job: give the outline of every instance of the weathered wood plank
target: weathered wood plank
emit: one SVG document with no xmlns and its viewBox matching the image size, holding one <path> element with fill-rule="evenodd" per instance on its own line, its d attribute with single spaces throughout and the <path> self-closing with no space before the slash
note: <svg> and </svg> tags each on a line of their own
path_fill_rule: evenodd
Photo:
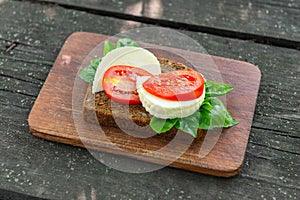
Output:
<svg viewBox="0 0 300 200">
<path fill-rule="evenodd" d="M 6 90 L 1 90 L 0 129 L 0 188 L 24 193 L 46 198 L 65 199 L 91 198 L 95 196 L 99 199 L 111 198 L 154 199 L 209 199 L 213 198 L 226 199 L 257 198 L 295 199 L 300 196 L 299 181 L 299 157 L 297 153 L 299 144 L 299 118 L 296 101 L 287 102 L 290 97 L 297 100 L 298 90 L 295 88 L 299 71 L 299 51 L 256 44 L 250 41 L 243 41 L 197 33 L 185 32 L 201 43 L 211 54 L 242 60 L 246 60 L 259 66 L 262 71 L 262 83 L 254 125 L 258 128 L 253 128 L 250 141 L 246 155 L 245 165 L 240 175 L 232 179 L 221 179 L 174 169 L 168 168 L 146 174 L 128 174 L 114 170 L 102 165 L 89 154 L 86 150 L 41 140 L 32 136 L 28 131 L 27 116 L 40 87 L 35 79 L 25 76 L 31 72 L 36 73 L 36 78 L 44 80 L 51 66 L 42 61 L 53 62 L 66 37 L 74 31 L 88 31 L 111 35 L 118 33 L 124 21 L 61 8 L 30 4 L 23 2 L 6 2 L 0 5 L 0 36 L 10 41 L 18 40 L 25 44 L 29 42 L 31 46 L 19 45 L 13 50 L 13 54 L 1 54 L 0 63 L 0 68 L 5 76 L 0 75 L 2 81 L 9 86 Z M 17 76 L 26 85 L 26 89 L 13 87 L 18 80 L 12 77 L 8 84 L 7 76 Z M 268 99 L 268 94 L 280 95 L 284 94 L 289 96 L 281 100 Z M 22 73 L 16 74 L 8 69 L 15 64 Z M 281 102 L 287 107 L 296 108 L 296 110 L 277 108 Z M 55 14 L 51 19 L 45 14 L 48 9 Z M 15 94 L 18 89 L 23 90 L 26 94 Z M 18 18 L 13 14 L 14 10 L 18 13 Z M 65 25 L 76 22 L 76 25 Z M 2 50 L 6 47 L 0 45 Z M 23 105 L 21 99 L 26 101 Z M 19 51 L 20 47 L 25 51 Z M 281 76 L 275 77 L 276 73 Z M 286 90 L 291 92 L 281 92 Z"/>
<path fill-rule="evenodd" d="M 85 10 L 100 13 L 111 16 L 116 16 L 122 18 L 128 19 L 128 16 L 135 16 L 140 21 L 149 21 L 150 18 L 155 20 L 150 23 L 159 23 L 173 27 L 184 28 L 206 32 L 211 34 L 222 35 L 230 37 L 235 37 L 243 39 L 251 39 L 266 43 L 273 43 L 277 45 L 300 47 L 300 15 L 299 17 L 300 2 L 292 0 L 285 1 L 275 0 L 261 1 L 263 0 L 254 0 L 240 1 L 236 0 L 230 1 L 220 0 L 208 2 L 204 0 L 196 1 L 182 1 L 170 0 L 164 1 L 158 0 L 140 1 L 136 0 L 126 1 L 117 1 L 113 0 L 109 1 L 102 0 L 98 1 L 82 0 L 37 0 L 40 2 L 47 2 L 56 3 L 67 8 L 71 8 L 79 10 Z"/>
<path fill-rule="evenodd" d="M 256 144 L 266 146 L 267 148 L 271 148 L 276 150 L 293 154 L 300 155 L 300 138 L 287 137 L 284 135 L 278 135 L 271 131 L 253 128 L 252 131 L 249 142 L 250 142 L 254 145 Z"/>
<path fill-rule="evenodd" d="M 9 150 L 9 160 L 1 160 L 1 163 L 9 163 L 9 166 L 3 165 L 3 171 L 8 170 L 3 175 L 5 178 L 2 182 L 9 180 L 13 186 L 17 185 L 23 189 L 22 185 L 34 185 L 26 191 L 36 196 L 35 189 L 38 188 L 48 192 L 49 197 L 66 197 L 71 194 L 64 194 L 65 190 L 73 193 L 70 195 L 76 199 L 84 189 L 86 193 L 91 189 L 85 186 L 89 183 L 94 189 L 97 195 L 113 195 L 117 192 L 117 196 L 123 194 L 118 192 L 109 190 L 105 191 L 97 187 L 99 180 L 102 184 L 106 184 L 107 189 L 112 186 L 116 188 L 121 187 L 126 196 L 131 198 L 134 192 L 139 197 L 156 197 L 170 195 L 175 195 L 173 190 L 182 190 L 185 194 L 195 198 L 202 193 L 201 191 L 213 186 L 215 181 L 217 181 L 222 189 L 219 194 L 213 194 L 213 191 L 209 192 L 206 197 L 228 197 L 241 197 L 244 189 L 252 191 L 244 195 L 248 196 L 264 195 L 267 197 L 280 197 L 284 198 L 289 195 L 294 198 L 299 192 L 291 183 L 298 181 L 299 171 L 295 171 L 300 163 L 295 163 L 299 158 L 276 152 L 250 144 L 249 148 L 257 149 L 254 152 L 258 157 L 251 157 L 251 151 L 247 153 L 245 168 L 241 174 L 243 178 L 237 177 L 236 179 L 223 181 L 221 180 L 215 180 L 209 177 L 194 174 L 190 176 L 185 173 L 169 168 L 143 176 L 133 176 L 117 172 L 113 170 L 111 173 L 103 173 L 103 168 L 89 156 L 88 152 L 82 153 L 77 151 L 76 148 L 69 148 L 64 145 L 58 144 L 53 147 L 48 142 L 44 142 L 30 138 L 26 139 L 32 144 L 28 145 L 25 138 L 20 139 L 19 145 L 16 145 L 16 139 L 14 136 L 15 141 L 7 140 L 3 142 L 1 152 L 6 152 L 8 147 L 14 150 Z M 162 188 L 151 192 L 146 189 L 131 183 L 134 182 L 143 183 L 140 179 L 154 180 L 147 184 L 148 187 L 153 188 L 159 187 L 163 184 Z M 77 184 L 76 190 L 64 185 L 66 181 L 74 181 L 79 178 L 84 180 Z M 240 194 L 226 194 L 238 181 Z M 268 161 L 264 158 L 260 158 L 262 153 L 264 157 L 270 157 L 275 159 L 276 163 Z M 179 186 L 175 181 L 180 179 L 189 180 L 188 182 L 182 181 Z M 43 150 L 36 152 L 36 145 L 41 146 Z M 53 184 L 57 184 L 64 189 L 58 190 Z M 122 178 L 122 183 L 116 183 L 114 180 Z M 18 151 L 22 151 L 22 160 L 18 155 Z M 290 174 L 282 170 L 283 164 L 285 169 L 290 171 Z M 59 154 L 67 155 L 68 159 L 64 159 L 65 156 L 59 156 Z M 13 181 L 16 177 L 20 180 L 16 183 Z M 20 136 L 25 136 L 24 132 L 20 131 Z M 190 186 L 192 184 L 197 185 L 197 189 Z M 287 161 L 284 156 L 290 156 Z M 48 183 L 43 186 L 43 180 Z M 40 166 L 37 168 L 33 168 L 35 165 Z M 267 191 L 261 191 L 261 187 Z M 13 125 L 8 126 L 14 129 Z M 94 162 L 92 166 L 89 162 Z M 22 175 L 22 171 L 27 174 Z M 29 180 L 27 183 L 21 182 Z M 219 188 L 215 185 L 214 189 Z M 51 168 L 46 166 L 50 164 Z M 54 192 L 55 188 L 58 191 Z M 9 175 L 12 170 L 13 172 Z"/>
<path fill-rule="evenodd" d="M 227 57 L 232 57 L 237 59 L 248 60 L 253 63 L 256 63 L 263 66 L 261 69 L 263 73 L 262 86 L 261 92 L 259 98 L 263 99 L 267 97 L 260 97 L 264 93 L 270 96 L 270 90 L 274 90 L 276 96 L 277 91 L 280 94 L 282 90 L 286 90 L 290 85 L 288 84 L 296 85 L 291 93 L 297 93 L 296 75 L 297 71 L 297 64 L 292 63 L 294 60 L 299 61 L 299 59 L 295 59 L 298 54 L 297 51 L 282 49 L 274 56 L 272 47 L 255 45 L 251 42 L 241 42 L 233 40 L 225 39 L 225 41 L 218 37 L 214 37 L 214 40 L 205 38 L 209 36 L 200 34 L 197 38 L 206 48 L 211 53 Z M 293 133 L 297 134 L 297 119 L 293 116 L 297 116 L 296 101 L 288 101 L 289 99 L 283 98 L 274 102 L 261 100 L 258 101 L 258 106 L 265 107 L 267 108 L 262 110 L 257 108 L 258 118 L 264 118 L 261 120 L 255 120 L 256 126 L 261 126 L 265 128 L 271 128 L 282 131 L 287 128 L 290 128 Z M 273 104 L 281 104 L 285 101 L 284 107 L 293 109 L 291 113 L 283 115 L 287 116 L 291 116 L 296 119 L 296 121 L 292 121 L 290 126 L 286 128 L 287 121 L 281 119 L 283 126 L 276 126 L 278 127 L 268 125 L 269 122 L 272 122 L 273 115 L 270 119 L 269 114 L 266 110 L 273 111 L 270 109 L 277 109 L 277 107 L 272 106 Z M 286 77 L 274 76 L 274 71 L 284 74 L 289 73 L 291 78 L 287 82 Z M 45 48 L 44 53 L 50 55 L 55 59 L 55 53 L 52 54 L 47 52 L 48 45 L 46 42 L 40 47 Z M 281 82 L 277 83 L 270 78 L 267 80 L 263 77 L 268 75 L 268 73 L 272 73 L 269 76 L 273 78 L 279 78 L 279 81 L 283 81 L 283 86 Z M 261 48 L 261 46 L 264 53 L 270 53 L 262 55 L 258 53 L 257 48 Z M 282 63 L 289 66 L 295 66 L 291 70 L 290 67 L 281 67 Z M 279 106 L 279 110 L 274 110 L 278 113 L 274 115 L 279 117 L 281 110 Z M 227 53 L 230 51 L 223 51 L 227 48 L 232 49 L 232 53 Z M 263 121 L 265 118 L 269 118 L 266 126 Z M 37 20 L 41 20 L 42 19 L 36 16 Z M 286 109 L 289 113 L 292 110 Z M 281 85 L 281 90 L 277 87 Z M 243 51 L 247 54 L 242 55 Z M 266 59 L 269 63 L 265 64 Z M 290 94 L 291 98 L 296 98 L 291 95 Z M 61 20 L 56 23 L 60 24 Z M 223 43 L 224 47 L 220 48 Z M 196 34 L 192 34 L 194 38 Z M 214 50 L 215 46 L 218 50 Z M 283 52 L 285 56 L 281 56 Z M 21 57 L 29 57 L 26 55 Z M 234 44 L 234 49 L 231 48 Z M 15 59 L 16 55 L 12 57 Z M 271 106 L 269 109 L 268 106 Z"/>
<path fill-rule="evenodd" d="M 16 200 L 40 200 L 40 198 L 35 197 L 22 194 L 13 192 L 6 190 L 4 190 L 0 189 L 0 199 L 5 200 L 13 199 Z"/>
<path fill-rule="evenodd" d="M 251 178 L 255 180 L 260 180 L 264 182 L 273 183 L 277 188 L 284 187 L 297 190 L 300 190 L 299 179 L 299 175 L 300 171 L 299 166 L 300 164 L 299 159 L 300 155 L 293 154 L 279 150 L 275 150 L 271 148 L 260 145 L 249 143 L 249 147 L 247 151 L 248 155 L 245 160 L 245 165 L 243 170 L 240 176 Z M 286 163 L 283 165 L 282 164 L 282 162 Z"/>
<path fill-rule="evenodd" d="M 39 85 L 42 85 L 47 76 L 49 69 L 51 65 L 35 64 L 13 59 L 7 59 L 4 66 L 0 68 L 0 75 L 4 77 L 6 77 L 10 79 L 16 79 L 20 81 L 24 81 Z M 0 58 L 1 60 L 1 55 Z"/>
<path fill-rule="evenodd" d="M 124 195 L 128 197 L 133 197 L 133 192 L 138 197 L 151 197 L 156 198 L 160 196 L 167 197 L 167 195 L 177 197 L 176 195 L 189 196 L 195 198 L 200 196 L 210 198 L 212 197 L 235 198 L 241 197 L 243 194 L 257 198 L 261 195 L 268 197 L 284 198 L 289 196 L 294 197 L 299 193 L 299 186 L 297 182 L 299 173 L 299 157 L 277 151 L 271 151 L 257 145 L 249 144 L 249 148 L 244 168 L 240 176 L 233 179 L 220 179 L 216 180 L 210 177 L 168 168 L 148 174 L 132 175 L 100 167 L 98 162 L 92 159 L 88 153 L 82 150 L 64 145 L 51 143 L 34 138 L 30 138 L 31 134 L 25 134 L 20 130 L 18 139 L 22 145 L 16 145 L 15 141 L 8 140 L 4 141 L 0 152 L 7 152 L 6 147 L 11 147 L 9 151 L 13 154 L 1 161 L 4 173 L 10 176 L 5 176 L 5 181 L 11 180 L 12 184 L 17 185 L 24 190 L 23 185 L 34 185 L 33 189 L 39 189 L 45 192 L 44 197 L 52 190 L 57 189 L 51 184 L 57 184 L 65 189 L 58 190 L 51 195 L 62 198 L 69 195 L 74 198 L 80 196 L 82 192 L 88 193 L 93 187 L 97 195 Z M 12 129 L 19 128 L 10 123 L 5 122 L 0 125 L 8 129 Z M 70 182 L 75 181 L 76 183 L 76 191 L 67 185 L 61 180 Z M 145 183 L 140 179 L 154 180 L 148 182 L 147 185 L 151 190 L 138 186 Z M 107 190 L 99 189 L 96 184 L 100 181 L 107 186 Z M 214 190 L 218 189 L 216 182 L 223 188 L 219 193 L 214 194 Z M 235 188 L 238 181 L 239 187 L 236 192 L 230 193 L 230 189 Z M 111 192 L 110 187 L 118 189 L 121 188 L 123 192 L 115 191 Z M 35 151 L 36 145 L 42 146 L 41 151 Z M 22 159 L 20 160 L 18 152 L 22 149 Z M 122 177 L 122 184 L 114 181 Z M 79 183 L 74 180 L 79 177 L 83 180 Z M 31 170 L 37 163 L 39 168 L 34 168 L 34 174 Z M 203 194 L 203 191 L 211 188 L 210 192 Z M 65 190 L 74 193 L 64 194 Z M 250 190 L 250 193 L 245 193 L 244 189 Z M 183 180 L 177 183 L 178 178 Z M 45 183 L 39 185 L 44 179 Z M 15 178 L 19 179 L 16 184 Z M 26 143 L 27 139 L 31 144 Z M 262 187 L 266 191 L 261 191 Z M 51 163 L 50 167 L 46 165 Z M 184 191 L 183 193 L 176 190 Z M 86 186 L 89 182 L 90 186 Z M 66 156 L 59 156 L 63 154 Z M 6 163 L 10 164 L 8 167 Z"/>
<path fill-rule="evenodd" d="M 19 107 L 24 108 L 28 108 L 29 110 L 32 106 L 36 98 L 35 97 L 27 96 L 29 95 L 18 94 L 14 92 L 2 90 L 0 90 L 0 94 L 1 98 L 0 100 L 0 104 L 5 105 L 10 105 Z"/>
<path fill-rule="evenodd" d="M 277 61 L 278 57 L 279 59 L 283 58 L 280 56 L 283 52 L 279 52 L 277 57 L 276 55 L 274 59 L 268 57 L 266 58 L 262 58 L 261 56 L 257 55 L 252 55 L 248 53 L 249 52 L 256 52 L 253 48 L 253 43 L 243 43 L 242 42 L 243 46 L 235 49 L 233 51 L 230 55 L 225 55 L 223 56 L 232 57 L 236 57 L 236 59 L 240 59 L 249 60 L 254 63 L 257 62 L 252 58 L 256 58 L 256 61 L 257 59 L 259 63 L 264 63 L 263 59 L 268 60 L 268 62 L 273 61 Z M 296 72 L 295 71 L 296 69 L 291 70 L 288 68 L 283 68 L 275 65 L 278 63 L 279 66 L 281 61 L 275 63 L 271 63 L 266 67 L 261 68 L 263 72 L 263 76 L 264 76 L 268 74 L 266 73 L 271 73 L 270 77 L 271 76 L 272 76 L 273 71 L 282 71 L 282 73 L 290 73 L 291 75 Z M 285 61 L 291 62 L 295 60 L 294 58 L 297 52 L 298 51 L 287 51 L 281 62 L 287 62 Z M 269 84 L 265 84 L 264 79 L 264 77 L 263 77 L 262 84 L 262 86 L 266 85 L 266 86 L 268 90 L 262 89 L 263 93 L 264 91 L 268 94 L 269 90 L 274 86 L 275 92 L 278 91 L 277 84 Z M 213 41 L 215 43 L 211 46 L 211 42 L 208 44 L 203 44 L 210 47 L 211 48 L 216 47 L 216 43 L 219 42 L 218 45 L 219 44 L 225 41 Z M 209 49 L 211 53 L 212 52 L 219 55 L 220 54 L 224 54 L 224 52 L 229 52 L 227 51 L 220 51 L 219 45 L 218 47 L 218 52 L 214 52 L 213 50 Z M 284 85 L 286 84 L 290 84 L 291 80 L 288 81 L 284 80 L 285 84 L 283 85 L 282 89 L 284 89 L 288 87 L 288 85 Z M 287 106 L 285 107 L 293 107 L 293 109 L 295 109 L 295 105 L 288 106 L 289 103 L 296 103 L 296 101 L 289 101 L 291 102 L 287 102 Z M 246 51 L 242 50 L 246 48 L 248 48 L 244 46 L 249 44 L 251 45 L 250 50 Z M 238 55 L 241 54 L 236 52 L 247 52 L 247 53 L 246 58 L 243 58 L 244 55 Z M 232 48 L 232 45 L 230 41 L 226 40 L 225 43 L 228 43 L 229 47 Z M 268 102 L 263 106 L 272 106 L 272 103 Z M 295 75 L 291 77 L 293 82 L 296 82 Z M 213 40 L 207 40 L 207 38 L 203 38 L 205 39 L 200 42 L 211 41 L 212 41 Z M 259 109 L 257 109 L 257 112 L 263 115 L 264 115 L 265 112 L 259 112 Z M 268 49 L 263 49 L 264 53 L 268 51 Z M 273 82 L 273 80 L 269 79 L 268 80 L 269 82 Z M 264 103 L 264 101 L 260 101 L 259 103 Z M 274 64 L 276 67 L 275 70 L 274 70 Z M 297 132 L 297 129 L 292 129 Z M 281 102 L 279 102 L 277 100 L 276 104 Z M 273 56 L 271 53 L 268 55 Z M 293 84 L 291 85 L 296 85 L 297 88 L 297 84 Z M 291 66 L 294 63 L 290 63 Z M 286 124 L 286 121 L 282 122 Z M 264 47 L 268 47 L 266 46 L 261 46 Z M 273 121 L 271 120 L 266 120 L 269 121 Z M 235 47 L 237 46 L 235 43 Z M 296 111 L 298 110 L 294 110 L 294 112 Z M 270 68 L 267 67 L 270 66 Z M 261 59 L 260 61 L 258 60 Z M 277 108 L 276 106 L 275 109 Z M 287 127 L 282 127 L 285 128 Z"/>
<path fill-rule="evenodd" d="M 9 91 L 16 93 L 22 94 L 30 96 L 35 97 L 37 96 L 41 87 L 41 85 L 39 86 L 35 84 L 19 79 L 15 79 L 11 77 L 4 76 L 0 76 L 0 90 Z"/>
<path fill-rule="evenodd" d="M 290 50 L 283 48 L 275 48 L 264 45 L 258 45 L 250 41 L 246 42 L 207 35 L 185 32 L 192 37 L 198 40 L 209 53 L 235 59 L 244 60 L 258 65 L 262 72 L 262 77 L 260 93 L 258 99 L 258 104 L 255 117 L 262 120 L 255 120 L 254 126 L 281 131 L 290 132 L 295 136 L 298 134 L 297 126 L 299 107 L 297 110 L 297 101 L 295 101 L 299 95 L 299 86 L 297 78 L 298 73 L 297 67 L 300 60 L 296 58 L 299 57 L 299 52 L 294 50 Z M 3 28 L 2 37 L 17 41 L 22 40 L 32 46 L 19 45 L 8 55 L 6 54 L 2 55 L 3 59 L 12 58 L 15 60 L 32 62 L 33 63 L 43 63 L 48 59 L 46 66 L 54 60 L 59 49 L 57 45 L 63 41 L 67 35 L 75 31 L 73 26 L 67 28 L 64 24 L 72 24 L 74 20 L 79 24 L 78 30 L 81 30 L 82 23 L 87 26 L 84 30 L 95 31 L 95 27 L 103 26 L 105 32 L 109 30 L 115 32 L 113 24 L 120 27 L 123 23 L 120 19 L 113 22 L 111 18 L 100 18 L 93 15 L 85 15 L 81 12 L 75 15 L 70 11 L 68 11 L 73 18 L 65 18 L 65 22 L 62 17 L 53 17 L 52 22 L 57 24 L 57 28 L 47 22 L 48 17 L 45 13 L 52 12 L 59 16 L 58 11 L 51 7 L 44 7 L 44 10 L 36 11 L 35 18 L 32 19 L 32 23 L 41 26 L 40 21 L 43 21 L 45 27 L 35 34 L 29 34 L 30 28 L 24 30 L 21 32 L 18 31 L 22 29 L 15 29 L 16 33 L 9 32 L 8 22 Z M 31 17 L 25 12 L 20 15 L 20 22 L 17 22 L 17 26 L 22 26 L 22 20 Z M 86 25 L 84 20 L 77 22 L 78 19 L 84 19 L 98 23 L 97 25 Z M 58 32 L 64 29 L 54 40 L 51 30 Z M 31 3 L 19 5 L 25 9 L 30 9 Z M 5 21 L 14 16 L 9 16 L 5 15 L 0 19 Z M 104 28 L 102 21 L 110 22 Z M 277 73 L 284 74 L 284 76 L 277 76 Z M 281 115 L 286 116 L 284 119 L 280 118 Z M 273 124 L 274 119 L 279 124 Z M 31 53 L 33 48 L 35 49 L 32 56 Z M 282 98 L 287 95 L 291 98 Z M 13 4 L 11 8 L 16 8 Z M 23 48 L 23 52 L 18 50 Z M 43 75 L 43 79 L 47 76 Z M 7 46 L 7 44 L 2 45 Z"/>
</svg>

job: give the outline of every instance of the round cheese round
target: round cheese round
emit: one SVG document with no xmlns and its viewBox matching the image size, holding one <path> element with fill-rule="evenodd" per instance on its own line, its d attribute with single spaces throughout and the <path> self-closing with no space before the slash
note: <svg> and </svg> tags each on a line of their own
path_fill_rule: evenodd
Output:
<svg viewBox="0 0 300 200">
<path fill-rule="evenodd" d="M 118 65 L 132 66 L 141 68 L 149 72 L 154 75 L 159 74 L 161 73 L 161 69 L 159 61 L 157 59 L 154 54 L 147 50 L 139 47 L 122 47 L 115 49 L 110 52 L 103 57 L 97 69 L 93 83 L 92 90 L 93 94 L 100 91 L 103 91 L 102 81 L 104 74 L 110 67 Z"/>
</svg>

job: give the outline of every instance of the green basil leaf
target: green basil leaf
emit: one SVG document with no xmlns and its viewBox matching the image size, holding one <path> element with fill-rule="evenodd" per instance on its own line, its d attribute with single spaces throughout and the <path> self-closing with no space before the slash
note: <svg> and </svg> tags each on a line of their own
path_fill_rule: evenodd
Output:
<svg viewBox="0 0 300 200">
<path fill-rule="evenodd" d="M 124 39 L 119 39 L 117 42 L 116 47 L 119 48 L 117 47 L 131 46 L 138 47 L 138 44 L 134 41 L 129 38 L 122 38 Z"/>
<path fill-rule="evenodd" d="M 230 113 L 226 110 L 227 111 L 226 114 L 224 126 L 226 128 L 236 125 L 239 123 L 236 119 L 232 117 Z"/>
<path fill-rule="evenodd" d="M 212 128 L 219 127 L 223 127 L 225 123 L 226 113 L 226 108 L 223 106 L 219 104 L 213 104 L 213 108 L 210 112 L 212 127 Z"/>
<path fill-rule="evenodd" d="M 214 82 L 207 81 L 206 83 L 205 81 L 205 84 L 206 96 L 211 97 L 221 96 L 224 95 L 233 89 L 233 87 L 226 84 L 225 84 Z"/>
<path fill-rule="evenodd" d="M 209 99 L 211 98 L 205 98 L 203 103 L 202 104 L 200 109 L 205 109 L 209 111 L 213 109 L 213 106 L 211 104 Z"/>
<path fill-rule="evenodd" d="M 211 115 L 209 110 L 204 109 L 200 109 L 200 115 L 199 124 L 198 128 L 204 130 L 209 130 L 213 128 L 212 126 L 212 122 L 211 122 L 212 120 Z"/>
<path fill-rule="evenodd" d="M 155 132 L 159 134 L 165 132 L 169 131 L 177 122 L 179 120 L 178 118 L 172 119 L 161 119 L 156 117 L 152 117 L 151 121 L 150 122 L 150 126 Z"/>
<path fill-rule="evenodd" d="M 104 48 L 103 52 L 104 56 L 109 52 L 115 49 L 116 48 L 114 44 L 108 40 L 105 40 L 104 45 L 103 49 Z"/>
<path fill-rule="evenodd" d="M 90 61 L 90 65 L 82 69 L 80 73 L 79 72 L 79 77 L 85 81 L 89 83 L 93 83 L 94 77 L 99 64 L 101 62 L 102 58 L 96 58 L 98 59 L 94 59 Z"/>
<path fill-rule="evenodd" d="M 83 68 L 81 72 L 79 73 L 79 77 L 85 81 L 89 83 L 93 83 L 94 77 L 96 72 L 95 71 L 91 66 L 90 66 Z"/>
<path fill-rule="evenodd" d="M 179 119 L 175 125 L 176 128 L 191 135 L 195 138 L 196 138 L 198 134 L 197 135 L 198 129 L 200 116 L 200 112 L 196 112 L 192 115 L 181 119 Z"/>
<path fill-rule="evenodd" d="M 102 58 L 96 58 L 98 59 L 94 59 L 90 61 L 90 66 L 96 71 L 99 65 L 102 60 Z"/>
<path fill-rule="evenodd" d="M 232 117 L 220 99 L 216 98 L 209 98 L 210 103 L 212 107 L 212 109 L 211 110 L 207 109 L 200 109 L 200 115 L 199 128 L 202 129 L 209 130 L 218 127 L 229 127 L 238 124 L 238 121 Z"/>
</svg>

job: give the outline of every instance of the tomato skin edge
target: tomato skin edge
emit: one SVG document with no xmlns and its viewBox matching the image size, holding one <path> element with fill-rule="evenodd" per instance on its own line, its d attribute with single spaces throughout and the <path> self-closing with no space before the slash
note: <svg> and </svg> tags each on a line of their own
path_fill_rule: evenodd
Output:
<svg viewBox="0 0 300 200">
<path fill-rule="evenodd" d="M 118 98 L 109 94 L 104 91 L 104 92 L 107 96 L 107 97 L 116 102 L 121 104 L 128 105 L 132 105 L 141 104 L 141 103 L 140 99 L 126 99 Z"/>
<path fill-rule="evenodd" d="M 141 104 L 141 102 L 138 95 L 136 91 L 136 77 L 139 76 L 153 76 L 150 73 L 140 68 L 137 68 L 132 66 L 120 65 L 116 65 L 118 66 L 113 66 L 108 69 L 104 74 L 102 81 L 104 92 L 108 97 L 114 101 L 119 103 L 122 104 L 130 105 Z M 129 91 L 131 90 L 122 91 L 122 87 L 116 91 L 115 92 L 114 87 L 118 87 L 119 81 L 123 87 L 126 88 L 126 85 L 122 84 L 122 82 L 126 82 L 129 86 L 130 89 L 134 88 L 134 90 Z"/>
<path fill-rule="evenodd" d="M 203 75 L 193 70 L 178 70 L 162 74 L 156 75 L 153 79 L 149 79 L 145 82 L 143 84 L 144 89 L 151 94 L 157 97 L 168 100 L 175 101 L 186 101 L 193 100 L 199 98 L 203 94 L 204 90 L 204 86 L 205 80 Z M 185 85 L 180 81 L 184 80 Z M 190 89 L 189 86 L 193 86 Z M 187 90 L 181 90 L 185 88 Z M 182 80 L 182 75 L 184 78 Z M 191 81 L 188 79 L 190 77 Z M 184 77 L 188 77 L 187 79 Z"/>
</svg>

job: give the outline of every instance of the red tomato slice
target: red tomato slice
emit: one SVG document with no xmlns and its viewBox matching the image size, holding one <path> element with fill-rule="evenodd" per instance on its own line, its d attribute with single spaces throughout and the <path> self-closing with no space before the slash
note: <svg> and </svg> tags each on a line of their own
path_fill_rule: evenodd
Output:
<svg viewBox="0 0 300 200">
<path fill-rule="evenodd" d="M 179 71 L 174 71 L 153 76 L 143 83 L 143 86 L 146 91 L 153 95 L 164 99 L 178 101 L 182 101 L 193 100 L 200 97 L 203 93 L 205 80 L 201 74 L 195 71 L 191 70 L 177 70 Z"/>
<path fill-rule="evenodd" d="M 122 104 L 140 104 L 141 102 L 138 95 L 136 87 L 136 78 L 139 76 L 152 76 L 152 74 L 140 68 L 133 67 L 131 66 L 117 65 L 117 66 L 110 67 L 105 73 L 102 81 L 103 89 L 107 96 L 113 100 Z"/>
</svg>

